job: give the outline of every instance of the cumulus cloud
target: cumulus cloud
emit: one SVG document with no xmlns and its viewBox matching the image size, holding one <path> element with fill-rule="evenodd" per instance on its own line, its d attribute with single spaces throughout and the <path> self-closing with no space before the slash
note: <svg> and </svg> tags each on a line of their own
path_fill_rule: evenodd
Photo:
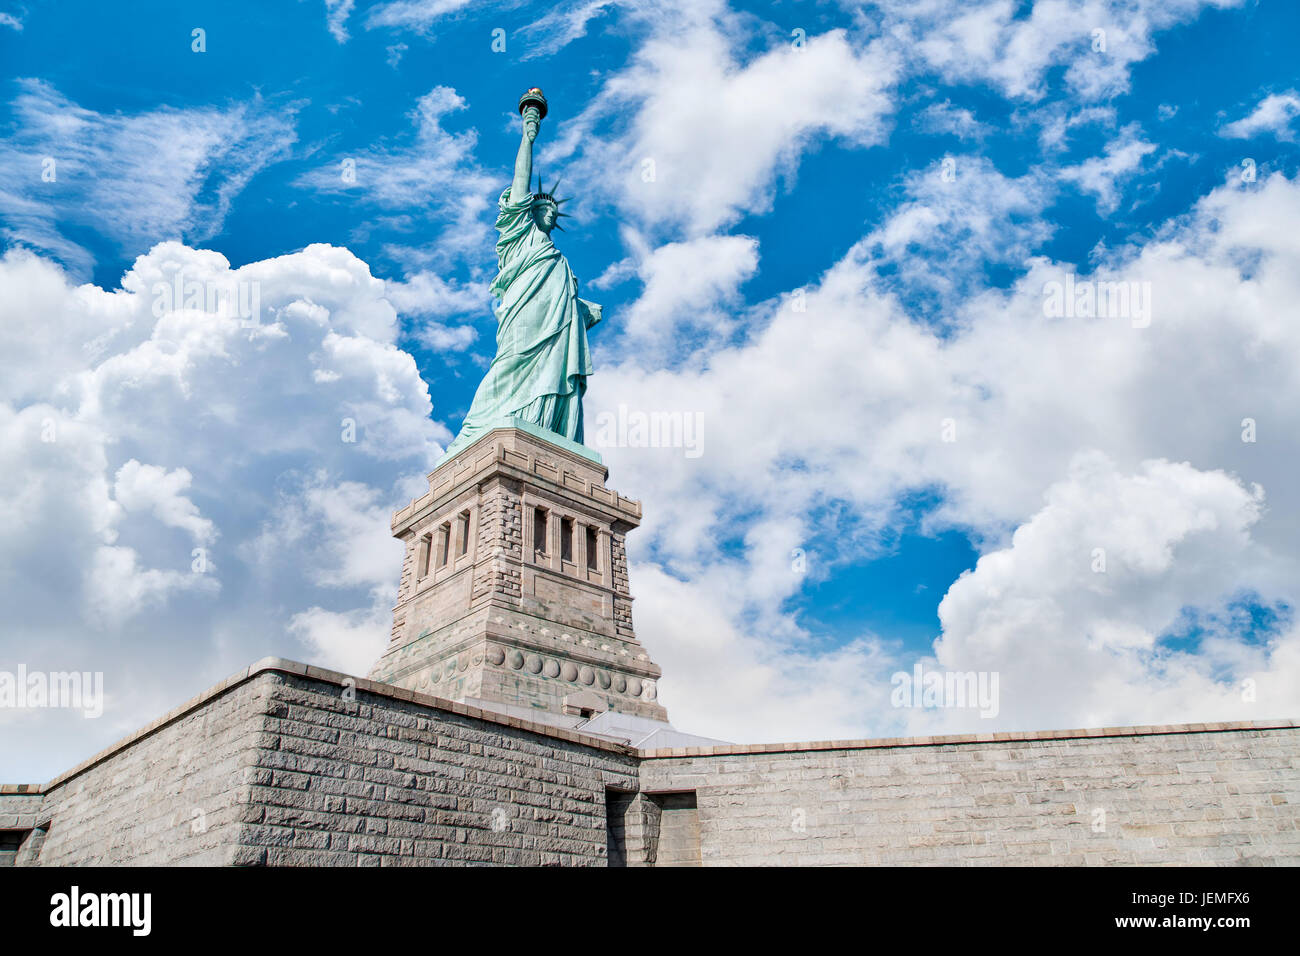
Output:
<svg viewBox="0 0 1300 956">
<path fill-rule="evenodd" d="M 666 354 L 674 336 L 684 330 L 695 332 L 703 330 L 723 338 L 734 324 L 728 317 L 728 306 L 734 306 L 739 286 L 756 272 L 758 264 L 758 242 L 749 236 L 712 236 L 651 247 L 642 239 L 629 230 L 624 237 L 635 251 L 633 260 L 611 266 L 611 275 L 625 275 L 627 271 L 634 272 L 643 285 L 642 292 L 622 320 L 622 328 L 643 348 L 656 348 Z"/>
<path fill-rule="evenodd" d="M 392 608 L 397 596 L 397 577 L 393 571 L 395 547 L 388 527 L 394 505 L 390 494 L 363 482 L 332 482 L 326 472 L 313 476 L 294 495 L 285 497 L 265 524 L 256 548 L 268 561 L 278 562 L 277 551 L 293 547 L 313 581 L 323 588 L 335 588 L 348 595 L 360 587 L 368 588 L 370 603 L 335 611 L 316 604 L 291 616 L 287 631 L 305 646 L 311 658 L 348 673 L 365 674 L 385 649 L 392 622 Z M 403 476 L 402 486 L 414 497 L 421 493 L 419 474 Z"/>
<path fill-rule="evenodd" d="M 160 605 L 168 598 L 186 589 L 214 594 L 220 590 L 219 580 L 206 578 L 185 571 L 142 567 L 138 553 L 131 547 L 104 545 L 94 549 L 85 572 L 84 612 L 101 626 L 118 629 L 129 619 Z"/>
<path fill-rule="evenodd" d="M 662 692 L 684 727 L 700 721 L 715 735 L 752 740 L 743 711 L 722 719 L 673 684 L 701 685 L 703 675 L 677 676 L 694 659 L 689 635 L 671 623 L 680 607 L 724 601 L 732 628 L 749 637 L 749 662 L 763 661 L 772 647 L 803 646 L 812 657 L 792 701 L 835 685 L 836 674 L 873 672 L 884 682 L 902 650 L 878 639 L 860 651 L 874 660 L 854 666 L 814 650 L 816 642 L 786 605 L 805 584 L 790 568 L 791 550 L 800 547 L 832 564 L 860 562 L 874 554 L 900 500 L 936 488 L 938 504 L 924 517 L 927 529 L 961 528 L 988 553 L 1010 549 L 1021 568 L 1039 531 L 1015 538 L 1049 502 L 1080 501 L 1068 523 L 1082 538 L 1058 544 L 1088 558 L 1097 542 L 1084 531 L 1129 526 L 1173 564 L 1144 567 L 1141 587 L 1117 589 L 1105 599 L 1105 620 L 1146 643 L 1185 606 L 1221 607 L 1235 588 L 1250 586 L 1268 603 L 1296 604 L 1300 503 L 1291 476 L 1300 426 L 1300 382 L 1294 373 L 1300 340 L 1288 315 L 1299 291 L 1300 246 L 1286 224 L 1300 213 L 1300 183 L 1275 175 L 1248 189 L 1222 186 L 1144 246 L 1106 252 L 1088 274 L 1073 264 L 1033 258 L 1026 273 L 1006 290 L 978 289 L 955 301 L 954 319 L 942 333 L 916 320 L 879 284 L 873 262 L 858 249 L 826 273 L 797 310 L 789 297 L 771 304 L 745 340 L 666 370 L 628 359 L 592 379 L 588 415 L 628 407 L 696 414 L 705 422 L 704 454 L 694 459 L 673 448 L 602 448 L 616 488 L 645 499 L 645 526 L 632 540 L 635 581 L 660 569 L 674 579 L 672 601 L 637 601 L 638 631 L 665 669 Z M 1110 677 L 1115 694 L 1026 696 L 1004 719 L 1022 728 L 1088 724 L 1098 713 L 1125 713 L 1116 700 L 1146 681 L 1154 692 L 1127 712 L 1137 721 L 1192 719 L 1198 682 L 1212 681 L 1204 662 L 1171 658 L 1187 679 L 1116 657 Z M 1144 327 L 1127 316 L 1050 316 L 1043 291 L 1069 274 L 1080 280 L 1150 283 L 1152 321 Z M 1281 667 L 1295 655 L 1281 643 L 1274 653 L 1245 655 L 1229 676 L 1274 687 L 1269 716 L 1294 710 Z M 864 733 L 906 729 L 913 715 L 871 706 L 869 690 L 850 718 Z M 955 588 L 942 634 L 951 649 L 964 646 L 971 619 L 958 614 L 973 584 Z M 1151 487 L 1169 496 L 1170 525 L 1144 530 Z M 1089 482 L 1118 494 L 1113 515 L 1103 515 Z M 1060 580 L 1022 602 L 1048 613 Z M 967 713 L 944 718 L 946 726 L 979 731 L 981 720 Z M 1109 463 L 1078 472 L 1079 454 L 1099 451 Z M 1062 625 L 1060 641 L 1080 643 L 1082 631 Z M 1148 588 L 1162 596 L 1158 614 L 1143 603 Z M 1270 436 L 1243 442 L 1251 422 Z M 1225 713 L 1234 691 L 1214 691 Z M 998 558 L 976 580 L 990 581 Z M 1064 503 L 1033 525 L 1043 528 Z M 1270 505 L 1260 512 L 1257 484 Z"/>
<path fill-rule="evenodd" d="M 835 140 L 862 146 L 882 142 L 892 104 L 886 92 L 897 74 L 893 58 L 874 44 L 858 51 L 841 30 L 808 37 L 800 47 L 785 41 L 744 62 L 734 47 L 736 32 L 728 28 L 733 15 L 713 4 L 682 8 L 676 16 L 652 13 L 655 33 L 640 46 L 629 66 L 611 77 L 584 112 L 566 125 L 559 141 L 547 148 L 547 163 L 559 163 L 582 147 L 568 171 L 649 226 L 682 230 L 690 237 L 706 234 L 750 214 L 768 212 L 774 199 L 773 174 L 793 182 L 800 156 L 813 142 Z M 605 132 L 616 116 L 631 115 L 627 127 Z"/>
<path fill-rule="evenodd" d="M 1244 592 L 1270 608 L 1296 603 L 1300 500 L 1292 474 L 1300 431 L 1295 308 L 1300 291 L 1300 185 L 1284 176 L 1219 189 L 1140 247 L 1097 251 L 1090 271 L 1039 255 L 1053 228 L 1041 218 L 1065 181 L 1111 208 L 1154 148 L 1130 125 L 1094 160 L 1011 176 L 982 156 L 952 155 L 904 176 L 900 203 L 816 281 L 753 306 L 739 294 L 761 259 L 753 237 L 720 233 L 770 210 L 809 152 L 828 142 L 863 150 L 887 136 L 896 82 L 910 71 L 993 87 L 1018 103 L 1046 149 L 1059 149 L 1081 123 L 1116 126 L 1112 97 L 1164 28 L 1224 2 L 877 3 L 884 19 L 790 43 L 788 34 L 718 4 L 618 4 L 646 40 L 542 150 L 544 171 L 568 162 L 586 201 L 618 210 L 629 254 L 593 286 L 640 280 L 621 345 L 604 353 L 588 394 L 588 421 L 620 407 L 691 414 L 704 424 L 701 457 L 673 448 L 602 447 L 615 488 L 645 500 L 645 526 L 631 538 L 638 632 L 665 671 L 661 696 L 683 729 L 743 740 L 990 728 L 967 713 L 916 714 L 889 706 L 889 674 L 914 662 L 918 651 L 870 631 L 828 638 L 791 608 L 812 580 L 876 556 L 912 500 L 925 495 L 924 531 L 961 530 L 984 558 L 950 588 L 935 626 L 934 665 L 1005 674 L 1001 726 L 1022 728 L 1243 716 L 1240 681 L 1256 682 L 1260 717 L 1295 711 L 1300 649 L 1289 625 L 1244 641 L 1232 618 Z M 122 705 L 90 742 L 83 724 L 41 734 L 43 754 L 24 752 L 19 778 L 41 779 L 259 655 L 277 652 L 361 672 L 384 646 L 401 554 L 386 528 L 450 437 L 402 341 L 460 355 L 473 343 L 482 290 L 441 268 L 461 251 L 486 249 L 492 201 L 504 182 L 477 166 L 475 131 L 454 132 L 462 95 L 439 86 L 417 101 L 410 134 L 341 154 L 297 185 L 362 204 L 385 229 L 452 223 L 401 282 L 383 283 L 348 250 L 324 246 L 234 269 L 221 255 L 165 242 L 138 259 L 115 290 L 75 284 L 46 258 L 11 253 L 0 264 L 0 547 L 26 560 L 0 570 L 18 648 L 30 666 L 103 668 Z M 1151 322 L 1045 310 L 1044 288 L 1063 279 L 1150 284 Z M 465 4 L 408 0 L 374 6 L 364 25 L 427 32 Z M 43 195 L 10 190 L 7 220 L 71 257 Z M 595 2 L 559 6 L 528 49 L 578 38 L 615 6 Z M 978 138 L 980 121 L 944 101 L 918 119 L 922 127 Z M 221 207 L 184 202 L 149 212 L 145 225 L 216 222 Z M 87 117 L 37 89 L 64 119 L 147 141 L 125 118 Z M 234 291 L 215 307 L 186 300 L 188 281 Z M 1190 618 L 1207 623 L 1194 650 L 1169 637 Z M 1067 104 L 1037 105 L 1058 74 L 1074 96 Z M 235 157 L 192 161 L 205 183 Z M 328 2 L 341 42 L 351 4 Z M 986 281 L 990 264 L 1013 273 L 997 286 Z M 355 183 L 340 176 L 342 159 L 355 159 Z M 1091 568 L 1098 547 L 1108 558 L 1104 576 Z"/>
<path fill-rule="evenodd" d="M 1013 287 L 958 296 L 955 320 L 944 332 L 911 317 L 860 248 L 829 270 L 801 302 L 782 296 L 736 341 L 669 370 L 629 355 L 592 379 L 588 416 L 622 403 L 641 409 L 690 411 L 706 421 L 704 455 L 692 460 L 676 449 L 604 448 L 615 488 L 645 499 L 646 524 L 632 539 L 639 634 L 665 670 L 663 696 L 679 726 L 736 740 L 891 733 L 936 724 L 969 731 L 988 727 L 968 713 L 917 714 L 889 707 L 889 675 L 915 657 L 887 636 L 864 633 L 827 648 L 787 606 L 807 583 L 790 558 L 802 549 L 826 568 L 871 557 L 903 498 L 921 487 L 943 490 L 928 526 L 964 528 L 986 551 L 980 566 L 954 584 L 943 606 L 935 664 L 1005 673 L 1002 726 L 1037 727 L 1242 714 L 1238 682 L 1253 679 L 1270 714 L 1293 710 L 1297 653 L 1285 631 L 1251 647 L 1222 627 L 1196 653 L 1171 651 L 1164 636 L 1189 606 L 1213 618 L 1245 586 L 1269 604 L 1295 603 L 1299 502 L 1291 477 L 1300 393 L 1293 370 L 1300 343 L 1285 310 L 1298 294 L 1300 244 L 1283 226 L 1300 214 L 1300 184 L 1278 175 L 1247 188 L 1221 187 L 1145 246 L 1109 252 L 1092 275 L 1153 284 L 1152 323 L 1046 314 L 1042 288 L 1076 266 L 1038 258 Z M 125 729 L 262 653 L 295 654 L 357 671 L 383 646 L 401 549 L 385 537 L 388 512 L 414 495 L 448 431 L 429 420 L 428 392 L 396 342 L 400 329 L 382 284 L 348 251 L 320 246 L 234 270 L 217 254 L 165 243 L 139 259 L 116 292 L 74 285 L 50 262 L 13 252 L 0 263 L 2 329 L 21 341 L 25 309 L 35 307 L 76 334 L 49 338 L 49 376 L 5 378 L 3 487 L 5 552 L 28 557 L 1 578 L 29 664 L 74 661 L 132 689 Z M 166 303 L 178 271 L 202 284 L 258 281 L 262 319 Z M 1051 652 L 1087 677 L 1078 693 L 1045 693 L 1015 656 Z M 132 673 L 83 638 L 88 620 L 98 628 L 130 621 L 130 661 L 153 655 Z M 49 758 L 23 757 L 36 779 L 67 764 L 62 753 L 83 727 L 41 738 Z M 210 571 L 193 572 L 191 552 L 211 521 Z M 1259 441 L 1241 441 L 1245 417 L 1259 423 Z M 1095 548 L 1106 549 L 1106 575 L 1091 570 Z"/>
<path fill-rule="evenodd" d="M 398 315 L 366 265 L 346 250 L 322 245 L 236 268 L 217 253 L 164 242 L 136 260 L 115 291 L 75 283 L 52 261 L 17 250 L 0 259 L 0 433 L 0 550 L 14 557 L 0 572 L 0 598 L 11 610 L 0 666 L 102 671 L 116 707 L 102 722 L 71 724 L 52 713 L 33 743 L 8 749 L 5 779 L 44 779 L 251 660 L 272 653 L 350 666 L 360 653 L 331 639 L 333 614 L 354 615 L 357 607 L 390 610 L 402 549 L 387 533 L 391 510 L 409 500 L 451 433 L 433 419 L 429 394 L 411 356 L 398 348 Z M 210 308 L 207 290 L 234 292 Z M 241 314 L 240 303 L 259 302 L 256 313 Z"/>
<path fill-rule="evenodd" d="M 305 646 L 310 657 L 344 673 L 364 676 L 385 650 L 392 622 L 391 602 L 387 607 L 380 603 L 371 606 L 347 611 L 332 611 L 316 606 L 295 614 L 289 622 L 289 632 Z"/>
<path fill-rule="evenodd" d="M 985 281 L 985 268 L 990 265 L 1022 264 L 1053 231 L 1053 223 L 1041 214 L 1054 196 L 1054 183 L 1042 169 L 1033 169 L 1019 177 L 1006 177 L 988 159 L 980 156 L 950 155 L 908 176 L 903 186 L 905 198 L 879 227 L 855 244 L 848 257 L 858 267 L 875 272 L 877 287 L 932 300 L 947 308 Z"/>
<path fill-rule="evenodd" d="M 472 324 L 452 321 L 458 317 L 477 318 L 491 315 L 491 297 L 484 283 L 462 284 L 426 269 L 415 272 L 402 281 L 389 281 L 386 285 L 386 297 L 404 315 L 420 318 L 413 331 L 415 339 L 434 351 L 443 352 L 458 352 L 466 350 L 478 340 L 478 332 Z"/>
<path fill-rule="evenodd" d="M 196 505 L 182 493 L 192 484 L 192 476 L 188 470 L 180 468 L 170 472 L 161 467 L 143 464 L 132 458 L 118 470 L 114 483 L 113 495 L 116 502 L 127 511 L 149 511 L 164 525 L 179 528 L 190 533 L 196 543 L 208 542 L 215 534 L 213 523 L 201 515 Z"/>
<path fill-rule="evenodd" d="M 1040 149 L 1046 152 L 1060 151 L 1067 148 L 1071 133 L 1078 128 L 1093 125 L 1111 127 L 1115 126 L 1117 113 L 1113 106 L 1091 106 L 1079 108 L 1072 104 L 1056 102 L 1033 107 L 1014 115 L 1013 119 L 1017 124 L 1038 126 L 1040 130 L 1038 142 Z"/>
<path fill-rule="evenodd" d="M 934 648 L 937 661 L 944 670 L 998 672 L 1000 693 L 997 727 L 1027 727 L 1053 713 L 1057 725 L 1070 714 L 1083 727 L 1282 716 L 1295 701 L 1274 696 L 1263 713 L 1243 696 L 1239 682 L 1217 680 L 1215 655 L 1172 651 L 1159 643 L 1189 602 L 1215 607 L 1231 599 L 1253 576 L 1250 531 L 1263 512 L 1263 492 L 1222 471 L 1201 471 L 1184 462 L 1143 461 L 1132 474 L 1120 473 L 1104 454 L 1083 452 L 1072 461 L 1068 476 L 1047 489 L 1044 506 L 1016 529 L 1008 547 L 983 555 L 974 569 L 952 585 L 938 610 L 944 633 Z M 1239 681 L 1269 666 L 1270 651 L 1253 648 L 1247 666 L 1234 667 Z M 940 711 L 931 726 L 970 726 L 970 716 Z"/>
</svg>

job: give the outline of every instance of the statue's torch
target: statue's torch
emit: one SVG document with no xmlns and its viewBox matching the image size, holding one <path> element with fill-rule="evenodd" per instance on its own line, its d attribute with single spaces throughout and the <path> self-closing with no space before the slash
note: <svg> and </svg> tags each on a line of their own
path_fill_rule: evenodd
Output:
<svg viewBox="0 0 1300 956">
<path fill-rule="evenodd" d="M 518 108 L 520 113 L 527 118 L 527 109 L 532 108 L 537 111 L 536 121 L 540 122 L 547 114 L 547 102 L 541 88 L 531 88 L 520 97 Z"/>
<path fill-rule="evenodd" d="M 519 111 L 522 118 L 525 137 L 529 143 L 535 140 L 540 128 L 540 123 L 547 113 L 547 106 L 545 97 L 540 88 L 531 88 L 521 96 L 519 103 Z"/>
</svg>

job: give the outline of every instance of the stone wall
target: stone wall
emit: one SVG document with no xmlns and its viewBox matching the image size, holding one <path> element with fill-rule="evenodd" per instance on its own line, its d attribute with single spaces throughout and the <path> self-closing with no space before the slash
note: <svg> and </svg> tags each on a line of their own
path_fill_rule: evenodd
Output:
<svg viewBox="0 0 1300 956">
<path fill-rule="evenodd" d="M 605 788 L 635 789 L 636 760 L 629 748 L 556 730 L 541 733 L 527 722 L 501 717 L 486 718 L 478 709 L 445 701 L 435 709 L 407 691 L 404 699 L 359 688 L 351 701 L 334 681 L 276 672 L 270 685 L 266 729 L 252 762 L 247 826 L 239 833 L 234 863 L 280 865 L 407 865 L 416 864 L 606 865 Z"/>
<path fill-rule="evenodd" d="M 246 679 L 242 673 L 46 785 L 39 817 L 51 824 L 38 853 L 40 865 L 200 864 L 213 865 L 229 862 L 247 792 L 245 770 L 262 733 L 267 681 Z"/>
<path fill-rule="evenodd" d="M 363 865 L 476 864 L 575 865 L 1076 864 L 1300 864 L 1300 721 L 1262 723 L 638 751 L 621 744 L 287 661 L 272 658 L 252 666 L 41 788 L 0 787 L 0 861 L 18 865 L 125 864 Z"/>
<path fill-rule="evenodd" d="M 258 663 L 48 784 L 19 794 L 13 785 L 0 792 L 0 831 L 23 833 L 24 843 L 13 863 L 47 865 L 189 864 L 348 865 L 473 864 L 606 865 L 606 789 L 636 790 L 636 757 L 630 748 L 392 687 L 276 659 Z M 51 820 L 48 833 L 27 831 Z"/>
<path fill-rule="evenodd" d="M 17 785 L 0 785 L 0 867 L 26 864 L 44 838 L 44 831 L 34 832 L 44 823 L 41 813 L 44 796 L 42 788 Z"/>
<path fill-rule="evenodd" d="M 703 865 L 1004 864 L 1067 865 L 1199 864 L 1300 864 L 1300 735 L 1292 721 L 1255 725 L 1222 725 L 1067 732 L 923 740 L 719 748 L 646 754 L 641 766 L 642 791 L 696 791 Z"/>
<path fill-rule="evenodd" d="M 43 788 L 21 788 L 15 785 L 2 785 L 0 789 L 0 830 L 30 830 L 38 824 L 43 798 Z"/>
</svg>

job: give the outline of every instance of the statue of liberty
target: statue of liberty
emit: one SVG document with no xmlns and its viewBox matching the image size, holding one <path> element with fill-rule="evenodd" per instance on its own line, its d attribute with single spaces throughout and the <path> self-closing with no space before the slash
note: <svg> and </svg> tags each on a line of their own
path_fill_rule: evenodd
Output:
<svg viewBox="0 0 1300 956">
<path fill-rule="evenodd" d="M 533 144 L 548 107 L 541 90 L 534 88 L 525 93 L 519 102 L 523 131 L 511 184 L 500 196 L 496 223 L 498 272 L 490 290 L 499 300 L 495 310 L 498 321 L 496 356 L 479 386 L 459 434 L 447 449 L 444 460 L 496 427 L 519 427 L 521 422 L 540 427 L 579 444 L 583 441 L 582 397 L 592 370 L 586 332 L 601 319 L 601 306 L 578 297 L 576 279 L 565 257 L 555 248 L 550 236 L 563 212 L 553 190 L 543 192 L 539 173 L 536 192 L 530 192 Z"/>
</svg>

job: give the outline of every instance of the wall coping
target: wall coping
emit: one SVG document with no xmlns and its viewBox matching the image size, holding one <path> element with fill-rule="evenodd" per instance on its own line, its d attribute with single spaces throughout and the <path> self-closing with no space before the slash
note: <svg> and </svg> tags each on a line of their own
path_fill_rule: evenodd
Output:
<svg viewBox="0 0 1300 956">
<path fill-rule="evenodd" d="M 262 659 L 232 675 L 44 784 L 0 784 L 0 795 L 48 793 L 132 745 L 184 717 L 209 701 L 264 673 L 280 673 L 303 677 L 343 686 L 350 682 L 356 690 L 424 706 L 508 727 L 532 732 L 573 743 L 626 756 L 638 756 L 635 748 L 606 739 L 584 734 L 568 729 L 526 720 L 395 686 L 277 657 L 271 656 Z"/>
<path fill-rule="evenodd" d="M 667 748 L 639 751 L 640 759 L 657 759 L 702 756 L 720 756 L 839 750 L 880 749 L 1118 737 L 1127 737 L 1290 729 L 1300 727 L 1300 720 L 1279 718 L 1270 720 L 1137 726 L 1082 729 L 1006 732 L 898 738 L 856 739 L 803 742 L 755 744 L 725 744 L 701 747 Z"/>
<path fill-rule="evenodd" d="M 641 750 L 600 737 L 516 717 L 387 684 L 281 658 L 270 656 L 253 663 L 46 783 L 42 784 L 0 784 L 0 795 L 48 793 L 142 739 L 179 720 L 207 702 L 264 673 L 284 673 L 344 686 L 350 681 L 355 690 L 412 703 L 617 754 L 644 759 L 769 754 L 815 751 L 876 749 L 1072 739 L 1290 729 L 1300 727 L 1300 720 L 1281 718 L 1272 720 L 1016 732 L 1006 732 L 922 737 L 862 739 L 760 744 L 726 744 L 713 746 Z"/>
</svg>

